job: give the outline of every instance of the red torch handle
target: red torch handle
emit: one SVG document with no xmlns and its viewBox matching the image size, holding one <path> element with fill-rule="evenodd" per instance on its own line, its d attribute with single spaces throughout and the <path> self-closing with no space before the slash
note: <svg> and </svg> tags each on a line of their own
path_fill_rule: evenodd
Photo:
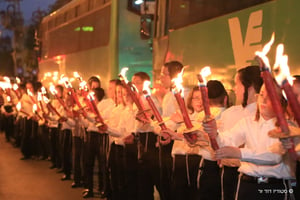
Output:
<svg viewBox="0 0 300 200">
<path fill-rule="evenodd" d="M 186 128 L 190 129 L 194 127 L 193 126 L 189 117 L 184 101 L 184 99 L 182 98 L 180 93 L 175 93 L 174 95 L 176 99 L 178 104 L 183 117 L 184 122 L 186 126 Z"/>
<path fill-rule="evenodd" d="M 276 112 L 276 116 L 281 129 L 284 133 L 289 134 L 289 130 L 288 126 L 282 107 L 280 103 L 280 100 L 275 88 L 275 84 L 271 75 L 269 71 L 264 70 L 261 72 L 265 85 L 266 89 L 268 93 L 269 98 L 273 100 L 271 101 L 275 114 Z"/>
<path fill-rule="evenodd" d="M 51 103 L 48 103 L 47 105 L 49 110 L 53 111 L 57 116 L 59 116 L 60 119 L 61 117 L 61 116 L 59 112 L 53 107 Z"/>
<path fill-rule="evenodd" d="M 206 86 L 201 84 L 200 83 L 199 89 L 200 89 L 202 101 L 204 109 L 204 112 L 206 116 L 211 116 L 209 101 L 208 94 L 208 90 Z"/>
<path fill-rule="evenodd" d="M 162 123 L 163 121 L 161 116 L 154 103 L 151 97 L 150 96 L 146 96 L 146 100 L 147 100 L 149 105 L 152 110 L 154 115 L 160 126 L 162 130 L 166 130 L 167 128 L 165 124 L 166 123 Z"/>
<path fill-rule="evenodd" d="M 139 111 L 142 112 L 146 120 L 147 118 L 148 120 L 148 118 L 145 112 L 144 113 L 144 108 L 139 97 L 137 93 L 132 91 L 131 88 L 131 86 L 126 83 L 123 78 L 122 78 L 121 82 L 124 87 L 125 87 L 127 91 L 130 95 L 133 101 L 136 105 Z"/>
<path fill-rule="evenodd" d="M 283 90 L 284 90 L 288 100 L 288 102 L 294 115 L 294 117 L 299 126 L 300 126 L 300 105 L 296 98 L 296 97 L 293 91 L 291 86 L 286 79 L 282 85 Z"/>
<path fill-rule="evenodd" d="M 101 115 L 100 114 L 100 113 L 96 105 L 94 100 L 91 100 L 91 104 L 93 108 L 94 113 L 96 114 L 98 119 L 100 123 L 104 124 L 104 121 Z"/>
</svg>

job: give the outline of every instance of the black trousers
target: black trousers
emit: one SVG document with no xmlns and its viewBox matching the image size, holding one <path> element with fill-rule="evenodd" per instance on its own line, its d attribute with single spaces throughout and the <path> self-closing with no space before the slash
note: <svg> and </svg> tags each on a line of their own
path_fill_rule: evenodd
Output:
<svg viewBox="0 0 300 200">
<path fill-rule="evenodd" d="M 32 136 L 32 126 L 33 124 L 31 119 L 24 118 L 23 120 L 24 126 L 24 130 L 21 141 L 21 151 L 24 157 L 26 158 L 30 158 L 33 154 L 33 150 L 32 145 L 33 141 Z"/>
<path fill-rule="evenodd" d="M 156 186 L 160 196 L 160 200 L 166 200 L 171 199 L 171 185 L 172 163 L 171 151 L 173 144 L 173 142 L 165 146 L 156 147 L 157 135 L 151 132 L 146 133 L 139 133 L 139 142 L 138 146 L 140 158 L 138 162 L 138 199 L 143 200 L 153 200 L 154 196 L 153 195 L 154 191 L 153 187 Z"/>
<path fill-rule="evenodd" d="M 75 136 L 74 138 L 73 136 L 73 146 L 74 154 L 73 152 L 74 158 L 74 181 L 76 184 L 80 184 L 82 182 L 82 178 L 83 172 L 82 174 L 83 168 L 83 158 L 82 160 L 83 154 L 83 139 L 80 137 Z"/>
<path fill-rule="evenodd" d="M 113 142 L 111 145 L 109 159 L 109 164 L 111 176 L 111 180 L 112 198 L 114 200 L 123 200 L 127 199 L 126 192 L 126 185 L 125 162 L 126 164 L 125 158 L 126 160 L 125 153 L 125 148 L 121 145 L 117 145 Z"/>
<path fill-rule="evenodd" d="M 49 129 L 45 124 L 38 126 L 38 141 L 39 139 L 38 148 L 40 153 L 39 155 L 44 159 L 48 158 L 50 155 L 50 146 L 49 133 Z"/>
<path fill-rule="evenodd" d="M 275 200 L 284 200 L 286 195 L 287 196 L 287 200 L 291 199 L 291 194 L 294 194 L 284 185 L 288 185 L 287 181 L 280 180 L 280 181 L 273 183 L 262 183 L 258 184 L 257 182 L 247 181 L 246 181 L 241 178 L 240 182 L 239 189 L 237 192 L 238 196 L 237 200 L 254 200 L 252 199 L 259 200 L 264 200 L 268 199 Z"/>
<path fill-rule="evenodd" d="M 125 147 L 125 172 L 126 178 L 125 176 L 126 195 L 128 200 L 135 200 L 137 199 L 138 187 L 138 161 L 137 156 L 138 154 L 137 143 L 136 141 L 132 144 L 126 144 Z"/>
<path fill-rule="evenodd" d="M 296 180 L 297 182 L 296 181 L 295 195 L 296 199 L 300 199 L 300 161 L 297 161 L 296 166 Z"/>
<path fill-rule="evenodd" d="M 107 134 L 103 134 L 96 132 L 88 132 L 87 135 L 87 146 L 86 153 L 87 159 L 86 157 L 85 178 L 85 187 L 90 190 L 93 191 L 93 186 L 94 188 L 93 180 L 94 164 L 96 157 L 98 161 L 98 170 L 99 186 L 99 190 L 102 191 L 106 191 L 108 188 L 108 176 L 109 178 L 107 163 L 107 152 L 108 140 L 108 136 Z"/>
<path fill-rule="evenodd" d="M 10 141 L 14 134 L 14 116 L 5 116 L 4 119 L 3 124 L 4 122 L 4 128 L 6 140 L 8 142 Z"/>
<path fill-rule="evenodd" d="M 234 200 L 235 198 L 236 190 L 238 182 L 239 172 L 237 171 L 238 169 L 238 167 L 232 167 L 224 166 L 222 170 L 223 170 L 223 178 L 222 176 L 223 182 L 223 190 L 224 200 Z"/>
<path fill-rule="evenodd" d="M 200 183 L 200 199 L 203 200 L 220 200 L 221 198 L 221 170 L 218 165 L 217 161 L 213 161 L 207 160 L 204 159 L 203 164 L 200 170 L 201 170 Z"/>
<path fill-rule="evenodd" d="M 199 200 L 200 196 L 199 195 L 199 190 L 197 187 L 198 183 L 198 179 L 199 166 L 201 158 L 201 156 L 197 155 L 175 155 L 174 162 L 173 170 L 172 189 L 171 191 L 173 200 L 180 200 L 184 199 L 195 200 Z"/>
<path fill-rule="evenodd" d="M 63 143 L 63 170 L 66 176 L 70 177 L 72 168 L 72 133 L 70 129 L 64 129 L 63 131 L 62 129 Z"/>
<path fill-rule="evenodd" d="M 52 165 L 56 167 L 61 167 L 57 165 L 59 165 L 59 156 L 58 145 L 57 143 L 58 139 L 57 139 L 59 136 L 59 129 L 54 127 L 50 127 L 52 128 L 49 128 L 49 132 L 51 145 L 51 159 Z"/>
</svg>

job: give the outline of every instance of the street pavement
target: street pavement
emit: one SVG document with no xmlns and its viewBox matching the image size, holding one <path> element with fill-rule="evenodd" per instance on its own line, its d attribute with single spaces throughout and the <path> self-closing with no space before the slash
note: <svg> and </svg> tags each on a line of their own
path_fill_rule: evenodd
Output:
<svg viewBox="0 0 300 200">
<path fill-rule="evenodd" d="M 41 160 L 19 160 L 22 156 L 19 148 L 14 148 L 12 144 L 5 141 L 4 133 L 0 133 L 0 200 L 76 200 L 83 199 L 81 194 L 84 188 L 79 188 L 73 189 L 71 186 L 72 181 L 61 181 L 62 173 L 56 173 L 56 169 L 49 169 L 50 163 L 49 161 Z M 99 194 L 98 194 L 93 198 L 88 198 L 91 200 L 100 199 Z"/>
</svg>

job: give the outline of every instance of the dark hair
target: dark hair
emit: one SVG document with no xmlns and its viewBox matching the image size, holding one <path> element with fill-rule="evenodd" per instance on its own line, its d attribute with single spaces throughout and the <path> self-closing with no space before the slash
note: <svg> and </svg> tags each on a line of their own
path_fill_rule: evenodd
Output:
<svg viewBox="0 0 300 200">
<path fill-rule="evenodd" d="M 227 92 L 225 88 L 221 82 L 217 80 L 209 80 L 207 83 L 208 95 L 209 101 L 211 105 L 223 105 L 224 103 L 225 97 L 227 97 L 227 100 L 226 107 L 229 107 L 229 97 Z"/>
<path fill-rule="evenodd" d="M 294 74 L 293 79 L 294 77 L 293 84 L 300 84 L 300 75 L 295 75 Z"/>
<path fill-rule="evenodd" d="M 142 81 L 146 81 L 146 80 L 150 81 L 150 76 L 145 72 L 138 72 L 133 75 L 134 76 L 140 77 Z"/>
<path fill-rule="evenodd" d="M 101 82 L 99 78 L 95 76 L 91 76 L 88 80 L 88 85 L 91 86 L 92 82 L 96 82 L 100 85 L 98 86 L 101 87 Z"/>
<path fill-rule="evenodd" d="M 181 63 L 177 61 L 171 61 L 166 63 L 165 62 L 164 67 L 167 67 L 168 69 L 169 74 L 171 79 L 175 78 L 176 77 L 178 73 L 180 73 L 183 68 L 183 67 L 182 63 Z"/>
<path fill-rule="evenodd" d="M 94 93 L 94 94 L 98 101 L 100 101 L 104 98 L 105 94 L 104 89 L 99 87 L 100 88 L 96 88 L 92 89 Z"/>
<path fill-rule="evenodd" d="M 259 66 L 248 66 L 239 70 L 238 71 L 239 78 L 244 87 L 244 93 L 242 105 L 244 107 L 246 107 L 248 99 L 248 88 L 252 86 L 253 86 L 254 89 L 256 93 L 259 93 L 261 87 L 263 83 L 263 78 L 262 80 Z"/>
<path fill-rule="evenodd" d="M 117 79 L 112 79 L 108 82 L 111 83 L 113 83 L 117 85 L 120 85 L 121 84 L 121 80 Z"/>
<path fill-rule="evenodd" d="M 195 86 L 190 92 L 187 98 L 187 104 L 186 102 L 187 106 L 187 108 L 188 108 L 190 112 L 191 110 L 191 113 L 194 113 L 194 109 L 192 105 L 192 103 L 193 95 L 195 91 L 199 91 L 199 86 Z"/>
<path fill-rule="evenodd" d="M 64 90 L 64 87 L 61 85 L 57 85 L 54 87 L 58 88 L 61 92 L 62 94 Z"/>
</svg>

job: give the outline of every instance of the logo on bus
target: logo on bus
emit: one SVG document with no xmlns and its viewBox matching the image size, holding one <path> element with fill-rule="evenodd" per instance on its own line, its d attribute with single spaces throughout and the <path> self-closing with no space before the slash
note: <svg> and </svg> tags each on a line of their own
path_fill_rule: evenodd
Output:
<svg viewBox="0 0 300 200">
<path fill-rule="evenodd" d="M 259 11 L 252 12 L 249 17 L 247 28 L 245 36 L 243 36 L 241 28 L 240 21 L 238 17 L 231 18 L 228 20 L 231 38 L 233 51 L 235 62 L 235 64 L 238 68 L 244 66 L 251 64 L 254 58 L 254 52 L 262 48 L 261 39 L 262 41 L 262 27 L 263 11 L 261 10 L 257 10 Z"/>
</svg>

